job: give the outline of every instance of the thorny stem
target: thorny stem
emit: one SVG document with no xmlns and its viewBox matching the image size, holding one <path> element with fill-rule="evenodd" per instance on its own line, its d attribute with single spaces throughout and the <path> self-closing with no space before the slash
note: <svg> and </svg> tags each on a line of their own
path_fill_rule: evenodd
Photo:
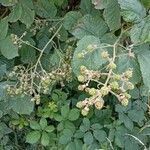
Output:
<svg viewBox="0 0 150 150">
<path fill-rule="evenodd" d="M 32 91 L 33 83 L 35 75 L 38 65 L 39 63 L 40 65 L 40 61 L 43 54 L 48 45 L 51 43 L 54 38 L 58 33 L 62 27 L 62 25 L 60 25 L 60 26 L 55 33 L 50 39 L 47 43 L 43 48 L 41 51 L 36 63 L 34 66 L 34 69 L 32 73 L 31 82 L 31 89 Z"/>
</svg>

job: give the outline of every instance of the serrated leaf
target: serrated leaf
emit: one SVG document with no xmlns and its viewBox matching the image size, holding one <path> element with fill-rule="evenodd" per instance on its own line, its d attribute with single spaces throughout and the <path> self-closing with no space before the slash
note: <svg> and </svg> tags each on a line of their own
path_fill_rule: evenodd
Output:
<svg viewBox="0 0 150 150">
<path fill-rule="evenodd" d="M 55 130 L 55 127 L 52 125 L 48 126 L 45 128 L 45 131 L 49 133 Z"/>
<path fill-rule="evenodd" d="M 28 133 L 26 137 L 26 142 L 32 144 L 37 143 L 40 138 L 41 135 L 39 131 L 33 131 L 29 133 Z"/>
<path fill-rule="evenodd" d="M 20 18 L 22 14 L 22 10 L 21 3 L 18 3 L 14 6 L 13 6 L 12 10 L 8 17 L 9 22 L 15 22 L 20 19 Z"/>
<path fill-rule="evenodd" d="M 71 11 L 67 13 L 64 18 L 63 23 L 63 25 L 67 31 L 68 29 L 69 31 L 73 29 L 73 28 L 76 24 L 80 17 L 81 18 L 82 17 L 81 13 L 76 11 Z"/>
<path fill-rule="evenodd" d="M 71 112 L 70 110 L 68 118 L 70 121 L 74 121 L 78 119 L 80 114 L 78 109 L 74 108 L 75 109 L 71 109 Z"/>
<path fill-rule="evenodd" d="M 7 34 L 8 28 L 8 22 L 7 18 L 3 18 L 5 19 L 1 19 L 0 22 L 0 40 L 6 39 L 5 38 Z"/>
<path fill-rule="evenodd" d="M 9 103 L 10 103 L 10 107 L 16 112 L 19 114 L 27 114 L 27 115 L 31 114 L 32 110 L 33 112 L 34 107 L 34 103 L 32 102 L 31 101 L 31 97 L 23 95 L 19 96 L 16 96 L 12 98 L 11 99 Z"/>
<path fill-rule="evenodd" d="M 80 19 L 79 20 L 77 24 L 76 24 L 71 32 L 76 38 L 80 39 L 84 37 L 84 36 L 91 35 L 101 38 L 107 31 L 108 29 L 107 25 L 104 21 L 100 16 L 101 15 L 96 15 L 94 16 L 90 15 L 86 15 Z"/>
<path fill-rule="evenodd" d="M 120 113 L 119 112 L 119 117 L 120 121 L 122 121 L 127 128 L 132 131 L 132 130 L 134 126 L 133 122 L 132 121 L 126 114 Z"/>
<path fill-rule="evenodd" d="M 70 106 L 66 105 L 62 107 L 61 110 L 61 114 L 63 118 L 67 118 L 69 114 L 69 107 Z"/>
<path fill-rule="evenodd" d="M 149 71 L 148 67 L 150 64 L 149 57 L 150 59 L 150 50 L 144 50 L 143 52 L 143 50 L 139 53 L 138 54 L 138 61 L 140 65 L 140 69 L 142 74 L 143 81 L 146 87 L 148 87 L 150 91 L 150 70 Z"/>
<path fill-rule="evenodd" d="M 30 124 L 30 128 L 36 130 L 40 130 L 41 128 L 38 122 L 34 121 L 31 121 Z"/>
<path fill-rule="evenodd" d="M 150 42 L 150 15 L 148 16 L 139 23 L 134 25 L 131 30 L 130 33 L 131 38 L 132 42 L 136 44 L 143 43 Z"/>
<path fill-rule="evenodd" d="M 5 39 L 0 41 L 0 49 L 3 56 L 4 56 L 8 59 L 12 59 L 18 56 L 18 49 L 13 43 L 10 36 L 7 36 Z"/>
<path fill-rule="evenodd" d="M 83 139 L 85 144 L 89 145 L 93 143 L 93 136 L 91 132 L 87 132 L 86 134 L 85 132 L 84 138 L 85 139 Z"/>
<path fill-rule="evenodd" d="M 39 123 L 43 131 L 46 127 L 47 125 L 47 120 L 45 118 L 41 118 Z"/>
<path fill-rule="evenodd" d="M 86 36 L 82 38 L 77 44 L 77 48 L 76 48 L 74 53 L 72 62 L 73 72 L 77 75 L 79 75 L 80 71 L 80 66 L 84 65 L 85 66 L 89 69 L 95 70 L 99 70 L 101 67 L 104 62 L 105 64 L 105 60 L 101 58 L 101 52 L 104 51 L 100 48 L 95 49 L 91 52 L 89 52 L 83 57 L 85 58 L 79 58 L 79 54 L 83 53 L 83 52 L 88 50 L 86 50 L 89 44 L 90 45 L 97 45 L 95 46 L 100 47 L 100 41 L 97 37 L 91 36 Z"/>
<path fill-rule="evenodd" d="M 46 0 L 42 0 L 41 2 L 41 0 L 37 0 L 35 4 L 35 10 L 37 14 L 38 15 L 43 18 L 51 18 L 55 17 L 56 13 L 57 13 L 57 9 L 54 4 L 53 1 Z"/>
<path fill-rule="evenodd" d="M 48 146 L 49 144 L 49 139 L 50 139 L 47 133 L 45 132 L 43 132 L 41 138 L 41 144 L 44 146 Z"/>
<path fill-rule="evenodd" d="M 32 9 L 31 8 L 32 4 L 33 6 L 32 1 L 29 1 L 21 0 L 22 13 L 20 19 L 18 19 L 28 27 L 30 27 L 34 20 L 35 14 L 34 10 Z"/>
<path fill-rule="evenodd" d="M 146 11 L 142 4 L 141 4 L 139 0 L 118 0 L 119 3 L 121 8 L 121 13 L 125 21 L 130 22 L 138 22 L 142 20 L 146 15 Z"/>
<path fill-rule="evenodd" d="M 121 18 L 119 5 L 117 1 L 118 0 L 111 0 L 107 1 L 107 4 L 105 8 L 104 12 L 103 16 L 104 14 L 104 19 L 105 19 L 111 31 L 112 30 L 116 30 L 120 28 L 121 24 Z"/>
<path fill-rule="evenodd" d="M 105 142 L 106 140 L 107 135 L 105 131 L 101 130 L 94 130 L 93 134 L 96 139 L 100 142 Z"/>
</svg>

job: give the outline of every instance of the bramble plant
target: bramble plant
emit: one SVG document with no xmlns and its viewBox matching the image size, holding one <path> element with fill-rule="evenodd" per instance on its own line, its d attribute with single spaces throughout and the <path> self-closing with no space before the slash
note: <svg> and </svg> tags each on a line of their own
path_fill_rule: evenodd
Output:
<svg viewBox="0 0 150 150">
<path fill-rule="evenodd" d="M 105 150 L 133 150 L 150 149 L 150 138 L 149 134 L 150 130 L 150 102 L 149 98 L 150 84 L 150 13 L 150 0 L 48 0 L 0 0 L 0 149 L 5 150 L 28 150 L 32 149 L 41 150 L 57 149 L 62 150 L 94 150 L 98 149 Z"/>
</svg>

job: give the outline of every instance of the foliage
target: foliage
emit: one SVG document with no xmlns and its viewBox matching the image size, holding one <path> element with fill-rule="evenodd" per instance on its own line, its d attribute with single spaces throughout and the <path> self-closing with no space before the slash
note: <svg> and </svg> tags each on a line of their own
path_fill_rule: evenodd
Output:
<svg viewBox="0 0 150 150">
<path fill-rule="evenodd" d="M 120 149 L 130 150 L 134 149 L 139 150 L 143 149 L 146 150 L 150 149 L 150 102 L 149 98 L 150 84 L 150 64 L 149 60 L 150 56 L 150 0 L 80 0 L 75 1 L 63 0 L 0 0 L 0 104 L 0 149 L 5 150 L 20 150 L 24 149 L 28 150 L 32 149 L 39 150 L 57 149 L 62 150 L 94 150 L 98 149 L 107 150 L 122 150 Z"/>
</svg>

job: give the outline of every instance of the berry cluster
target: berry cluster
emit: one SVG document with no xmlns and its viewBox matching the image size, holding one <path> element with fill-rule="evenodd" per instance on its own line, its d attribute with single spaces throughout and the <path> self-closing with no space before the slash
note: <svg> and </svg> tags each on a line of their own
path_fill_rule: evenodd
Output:
<svg viewBox="0 0 150 150">
<path fill-rule="evenodd" d="M 127 106 L 130 98 L 132 97 L 128 94 L 128 90 L 132 90 L 134 87 L 134 86 L 129 80 L 132 76 L 133 72 L 131 68 L 130 68 L 121 74 L 116 74 L 114 70 L 115 70 L 117 66 L 116 65 L 113 58 L 112 59 L 107 51 L 103 51 L 101 54 L 102 58 L 106 59 L 108 62 L 107 66 L 106 67 L 106 71 L 104 72 L 96 71 L 87 69 L 85 66 L 81 66 L 80 69 L 80 74 L 78 77 L 78 81 L 82 83 L 78 86 L 78 90 L 87 92 L 89 94 L 89 98 L 87 98 L 84 100 L 77 103 L 77 107 L 81 109 L 82 109 L 82 113 L 83 115 L 87 115 L 89 111 L 91 106 L 95 106 L 98 109 L 102 109 L 102 108 L 104 105 L 104 97 L 110 93 L 117 97 L 117 98 L 119 101 L 123 106 Z M 94 82 L 97 83 L 97 87 L 96 88 L 92 87 L 91 86 L 90 82 Z"/>
</svg>

